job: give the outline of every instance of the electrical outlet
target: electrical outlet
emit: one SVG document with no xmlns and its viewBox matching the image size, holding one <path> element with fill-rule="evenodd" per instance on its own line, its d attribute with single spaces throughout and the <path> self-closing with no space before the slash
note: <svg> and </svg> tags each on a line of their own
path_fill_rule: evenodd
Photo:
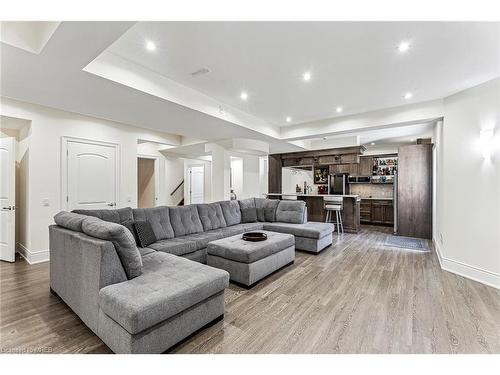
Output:
<svg viewBox="0 0 500 375">
<path fill-rule="evenodd" d="M 443 236 L 441 232 L 439 234 L 439 240 L 442 245 L 444 244 Z"/>
<path fill-rule="evenodd" d="M 50 200 L 48 198 L 44 198 L 42 201 L 42 205 L 45 207 L 51 206 L 50 205 Z"/>
</svg>

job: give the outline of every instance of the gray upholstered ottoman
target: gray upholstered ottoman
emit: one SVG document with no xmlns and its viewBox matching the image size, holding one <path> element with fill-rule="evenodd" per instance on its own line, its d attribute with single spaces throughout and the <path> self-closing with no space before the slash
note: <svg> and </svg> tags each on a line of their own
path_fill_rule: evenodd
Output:
<svg viewBox="0 0 500 375">
<path fill-rule="evenodd" d="M 279 269 L 294 262 L 295 256 L 295 240 L 294 235 L 267 231 L 259 231 L 267 234 L 267 240 L 259 242 L 252 242 L 243 240 L 241 234 L 226 238 L 210 242 L 207 248 L 207 264 L 213 267 L 225 270 L 230 273 L 230 280 L 246 287 L 252 287 L 258 281 Z"/>
</svg>

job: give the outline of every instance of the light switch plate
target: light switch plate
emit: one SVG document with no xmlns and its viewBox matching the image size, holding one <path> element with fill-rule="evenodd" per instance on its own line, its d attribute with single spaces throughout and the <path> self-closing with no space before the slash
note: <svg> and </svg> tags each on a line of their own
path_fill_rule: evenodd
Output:
<svg viewBox="0 0 500 375">
<path fill-rule="evenodd" d="M 42 201 L 43 206 L 47 207 L 50 206 L 50 200 L 48 198 L 44 198 Z"/>
</svg>

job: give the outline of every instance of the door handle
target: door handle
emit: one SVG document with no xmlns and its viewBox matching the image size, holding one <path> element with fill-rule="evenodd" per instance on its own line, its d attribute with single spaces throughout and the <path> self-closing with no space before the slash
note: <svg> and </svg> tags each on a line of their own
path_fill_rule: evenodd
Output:
<svg viewBox="0 0 500 375">
<path fill-rule="evenodd" d="M 108 203 L 107 205 L 112 207 L 117 205 L 116 204 L 115 202 L 111 202 L 113 203 Z"/>
<path fill-rule="evenodd" d="M 9 206 L 7 207 L 2 207 L 2 210 L 5 211 L 11 211 L 15 209 L 15 206 Z"/>
</svg>

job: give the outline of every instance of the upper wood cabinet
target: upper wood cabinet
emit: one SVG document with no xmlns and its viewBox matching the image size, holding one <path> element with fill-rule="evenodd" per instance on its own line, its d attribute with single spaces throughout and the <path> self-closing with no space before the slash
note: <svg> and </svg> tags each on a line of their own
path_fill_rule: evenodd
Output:
<svg viewBox="0 0 500 375">
<path fill-rule="evenodd" d="M 314 165 L 317 158 L 309 157 L 305 157 L 301 158 L 289 158 L 283 159 L 283 166 L 285 167 L 298 166 L 310 166 Z"/>
<path fill-rule="evenodd" d="M 329 155 L 327 156 L 319 156 L 318 161 L 319 164 L 340 164 L 341 162 L 341 155 Z"/>
<path fill-rule="evenodd" d="M 373 161 L 373 157 L 360 157 L 360 160 L 358 174 L 362 176 L 370 176 L 372 175 Z"/>
<path fill-rule="evenodd" d="M 354 163 L 356 164 L 360 162 L 360 158 L 358 154 L 343 154 L 345 155 L 341 155 L 341 164 L 347 164 Z"/>
</svg>

